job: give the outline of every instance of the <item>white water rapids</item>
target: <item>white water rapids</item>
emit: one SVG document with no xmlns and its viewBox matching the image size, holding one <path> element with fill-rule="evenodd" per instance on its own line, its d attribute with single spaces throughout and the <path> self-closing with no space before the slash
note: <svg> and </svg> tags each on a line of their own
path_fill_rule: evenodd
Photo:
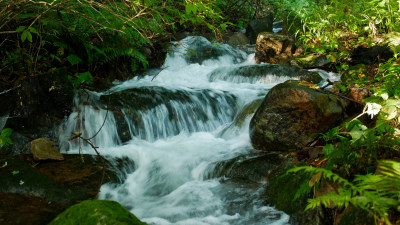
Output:
<svg viewBox="0 0 400 225">
<path fill-rule="evenodd" d="M 101 93 L 92 93 L 92 104 L 85 104 L 84 97 L 76 98 L 76 108 L 65 123 L 63 132 L 60 136 L 61 145 L 66 153 L 79 153 L 78 143 L 67 140 L 71 133 L 80 130 L 84 137 L 92 137 L 102 126 L 102 129 L 92 141 L 98 146 L 101 155 L 112 161 L 126 157 L 131 164 L 120 170 L 121 184 L 104 184 L 101 189 L 100 198 L 118 201 L 143 221 L 149 224 L 165 225 L 174 224 L 188 225 L 259 224 L 281 225 L 288 224 L 289 216 L 269 206 L 261 196 L 264 184 L 262 179 L 255 181 L 239 179 L 232 179 L 216 173 L 216 165 L 237 157 L 259 154 L 251 146 L 248 131 L 249 122 L 252 115 L 248 115 L 240 123 L 236 119 L 245 105 L 265 96 L 269 89 L 278 83 L 290 78 L 278 77 L 272 74 L 264 76 L 258 80 L 234 79 L 222 79 L 236 67 L 255 64 L 253 56 L 224 45 L 216 46 L 217 50 L 223 50 L 223 54 L 198 63 L 188 59 L 190 41 L 197 39 L 205 43 L 204 38 L 190 37 L 180 43 L 167 58 L 162 71 L 154 78 L 157 71 L 116 85 L 108 91 Z M 118 120 L 117 115 L 101 107 L 100 99 L 116 95 L 123 115 L 122 120 Z M 210 74 L 215 70 L 225 72 L 221 79 L 216 78 L 210 79 Z M 117 124 L 127 123 L 124 135 L 129 139 L 124 140 Z M 83 146 L 83 153 L 94 154 L 93 150 L 88 146 Z M 103 100 L 104 105 L 115 100 Z"/>
</svg>

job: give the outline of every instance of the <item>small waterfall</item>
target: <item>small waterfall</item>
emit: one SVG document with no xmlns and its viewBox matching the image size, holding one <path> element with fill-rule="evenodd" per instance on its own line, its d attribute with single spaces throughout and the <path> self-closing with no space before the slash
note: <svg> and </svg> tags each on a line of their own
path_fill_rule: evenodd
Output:
<svg viewBox="0 0 400 225">
<path fill-rule="evenodd" d="M 271 166 L 278 161 L 275 155 L 262 155 L 251 147 L 248 131 L 249 122 L 253 113 L 270 88 L 291 76 L 292 72 L 285 69 L 263 65 L 254 65 L 254 56 L 248 56 L 243 52 L 226 45 L 211 43 L 202 37 L 189 37 L 181 41 L 174 43 L 163 67 L 155 77 L 154 73 L 132 79 L 116 85 L 109 90 L 101 93 L 87 92 L 76 95 L 74 111 L 60 128 L 60 143 L 64 152 L 75 153 L 81 150 L 89 154 L 94 154 L 90 147 L 69 138 L 79 131 L 83 137 L 90 138 L 103 156 L 110 160 L 113 165 L 124 167 L 119 169 L 120 184 L 104 184 L 101 189 L 100 198 L 118 201 L 145 222 L 151 225 L 266 225 L 288 225 L 289 216 L 267 205 L 262 196 L 263 190 L 263 179 Z M 241 78 L 245 72 L 249 78 Z M 269 75 L 277 77 L 269 79 Z"/>
</svg>

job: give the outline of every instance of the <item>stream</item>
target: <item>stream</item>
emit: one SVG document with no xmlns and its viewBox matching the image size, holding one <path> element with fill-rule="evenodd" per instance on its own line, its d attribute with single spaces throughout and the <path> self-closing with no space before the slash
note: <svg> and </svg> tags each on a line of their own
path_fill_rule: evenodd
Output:
<svg viewBox="0 0 400 225">
<path fill-rule="evenodd" d="M 89 154 L 96 154 L 90 146 L 68 139 L 71 132 L 80 131 L 83 137 L 95 137 L 91 140 L 99 149 L 100 154 L 111 162 L 124 161 L 119 171 L 120 183 L 107 183 L 102 186 L 99 198 L 117 201 L 146 223 L 161 225 L 179 224 L 184 225 L 225 225 L 244 224 L 283 225 L 288 224 L 289 216 L 269 206 L 262 196 L 265 184 L 264 178 L 275 161 L 273 157 L 252 149 L 249 137 L 249 124 L 252 114 L 268 91 L 276 84 L 292 78 L 288 75 L 267 73 L 249 77 L 239 68 L 257 67 L 253 56 L 224 44 L 213 44 L 201 37 L 188 37 L 180 42 L 173 43 L 162 70 L 151 70 L 145 75 L 120 83 L 102 93 L 90 92 L 90 97 L 83 94 L 75 98 L 75 110 L 64 123 L 60 139 L 62 151 L 69 154 L 83 152 Z M 325 78 L 330 75 L 321 73 Z"/>
</svg>

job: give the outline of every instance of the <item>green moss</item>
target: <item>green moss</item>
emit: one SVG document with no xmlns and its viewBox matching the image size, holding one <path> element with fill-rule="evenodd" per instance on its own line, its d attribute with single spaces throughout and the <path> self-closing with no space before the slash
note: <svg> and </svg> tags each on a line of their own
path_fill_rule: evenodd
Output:
<svg viewBox="0 0 400 225">
<path fill-rule="evenodd" d="M 120 205 L 118 202 L 105 200 L 86 200 L 69 208 L 65 211 L 56 217 L 49 225 L 93 225 L 146 225 L 146 223 L 142 222 L 135 216 Z"/>
</svg>

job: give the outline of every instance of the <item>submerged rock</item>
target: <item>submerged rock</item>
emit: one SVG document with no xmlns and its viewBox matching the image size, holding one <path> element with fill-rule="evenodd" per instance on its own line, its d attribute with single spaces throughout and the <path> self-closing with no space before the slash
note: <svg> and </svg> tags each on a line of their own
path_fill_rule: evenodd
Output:
<svg viewBox="0 0 400 225">
<path fill-rule="evenodd" d="M 269 91 L 263 102 L 253 117 L 250 124 L 250 137 L 253 146 L 257 149 L 268 151 L 282 151 L 284 152 L 295 151 L 302 148 L 313 139 L 310 135 L 314 133 L 319 133 L 327 131 L 332 126 L 341 119 L 345 107 L 348 103 L 338 99 L 337 96 L 327 94 L 301 85 L 296 81 L 288 81 L 277 85 Z"/>
<path fill-rule="evenodd" d="M 260 65 L 249 65 L 237 67 L 223 68 L 225 67 L 219 68 L 210 73 L 209 76 L 210 81 L 223 80 L 238 83 L 255 83 L 259 82 L 268 83 L 273 83 L 290 79 L 295 80 L 303 80 L 308 82 L 312 82 L 316 84 L 322 81 L 322 77 L 317 72 L 313 71 L 313 72 L 302 69 L 296 66 L 281 65 L 271 64 L 262 64 Z"/>
<path fill-rule="evenodd" d="M 86 200 L 69 208 L 65 211 L 59 215 L 52 221 L 48 225 L 82 225 L 84 224 L 91 225 L 89 224 L 96 225 L 146 225 L 146 223 L 142 222 L 135 216 L 127 210 L 121 206 L 118 202 L 105 200 Z"/>
<path fill-rule="evenodd" d="M 255 59 L 257 63 L 265 62 L 266 63 L 279 64 L 283 64 L 287 63 L 288 59 L 294 56 L 298 55 L 297 48 L 293 39 L 287 36 L 273 33 L 263 32 L 258 35 L 257 39 L 256 48 Z"/>
<path fill-rule="evenodd" d="M 259 182 L 263 181 L 271 169 L 277 167 L 283 159 L 279 154 L 273 153 L 261 154 L 257 153 L 255 154 L 250 154 L 243 156 L 239 156 L 229 160 L 218 162 L 215 166 L 213 173 L 208 175 L 207 178 L 223 177 L 230 178 L 234 180 L 244 180 L 248 182 Z"/>
<path fill-rule="evenodd" d="M 35 160 L 49 160 L 47 159 L 54 160 L 64 160 L 63 156 L 58 150 L 53 147 L 56 143 L 46 138 L 40 138 L 32 141 L 31 142 L 31 152 Z"/>
</svg>

